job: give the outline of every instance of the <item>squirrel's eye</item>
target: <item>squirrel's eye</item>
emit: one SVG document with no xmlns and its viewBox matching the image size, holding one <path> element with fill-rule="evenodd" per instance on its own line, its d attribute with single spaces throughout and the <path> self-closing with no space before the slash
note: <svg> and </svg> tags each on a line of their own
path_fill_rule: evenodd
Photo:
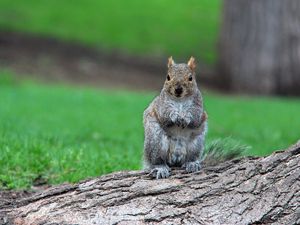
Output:
<svg viewBox="0 0 300 225">
<path fill-rule="evenodd" d="M 167 80 L 170 81 L 170 77 L 171 76 L 167 75 Z"/>
<path fill-rule="evenodd" d="M 193 80 L 192 75 L 191 77 L 190 75 L 188 80 L 191 81 Z"/>
</svg>

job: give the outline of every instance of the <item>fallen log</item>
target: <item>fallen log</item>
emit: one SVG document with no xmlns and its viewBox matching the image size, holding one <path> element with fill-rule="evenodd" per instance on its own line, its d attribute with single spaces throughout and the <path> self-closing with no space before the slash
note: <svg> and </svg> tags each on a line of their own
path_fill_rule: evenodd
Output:
<svg viewBox="0 0 300 225">
<path fill-rule="evenodd" d="M 118 172 L 92 179 L 86 180 L 74 185 L 66 184 L 55 186 L 29 197 L 13 202 L 0 203 L 0 224 L 34 225 L 39 224 L 81 225 L 100 224 L 242 224 L 300 224 L 300 141 L 284 151 L 278 151 L 267 157 L 249 157 L 225 162 L 213 167 L 208 167 L 196 173 L 188 174 L 181 170 L 172 171 L 172 175 L 169 179 L 157 180 L 151 179 L 145 171 L 132 171 Z"/>
</svg>

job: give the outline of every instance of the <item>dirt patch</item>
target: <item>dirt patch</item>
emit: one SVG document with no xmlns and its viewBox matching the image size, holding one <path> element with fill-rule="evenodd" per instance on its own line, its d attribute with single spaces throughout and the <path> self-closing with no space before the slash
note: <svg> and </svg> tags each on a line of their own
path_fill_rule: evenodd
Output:
<svg viewBox="0 0 300 225">
<path fill-rule="evenodd" d="M 58 82 L 65 81 L 73 83 L 106 87 L 126 88 L 140 90 L 160 90 L 164 81 L 166 72 L 166 57 L 161 58 L 139 57 L 125 54 L 118 52 L 107 52 L 85 46 L 81 44 L 61 41 L 53 38 L 32 36 L 20 33 L 0 31 L 0 67 L 4 68 L 8 68 L 14 71 L 19 75 L 29 75 L 45 81 Z M 202 63 L 199 67 L 201 68 L 200 72 L 201 82 L 210 85 L 214 84 L 214 76 Z"/>
</svg>

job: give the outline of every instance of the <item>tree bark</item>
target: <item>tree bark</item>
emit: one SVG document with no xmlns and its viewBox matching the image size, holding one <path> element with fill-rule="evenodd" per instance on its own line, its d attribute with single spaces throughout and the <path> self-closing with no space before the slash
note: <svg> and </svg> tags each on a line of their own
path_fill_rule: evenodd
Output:
<svg viewBox="0 0 300 225">
<path fill-rule="evenodd" d="M 300 5 L 300 1 L 296 0 L 253 0 L 249 1 L 245 0 L 225 0 L 224 3 L 222 31 L 220 36 L 219 73 L 225 87 L 236 91 L 259 94 L 300 95 Z"/>
<path fill-rule="evenodd" d="M 20 224 L 24 225 L 49 224 L 87 225 L 94 224 L 300 224 L 300 140 L 297 144 L 284 151 L 278 151 L 269 156 L 260 158 L 250 157 L 225 162 L 213 167 L 207 167 L 197 173 L 187 174 L 181 170 L 174 170 L 170 179 L 152 180 L 145 171 L 139 171 L 119 172 L 88 180 L 73 185 L 67 184 L 56 186 L 35 195 L 13 202 L 0 202 L 0 224 Z"/>
</svg>

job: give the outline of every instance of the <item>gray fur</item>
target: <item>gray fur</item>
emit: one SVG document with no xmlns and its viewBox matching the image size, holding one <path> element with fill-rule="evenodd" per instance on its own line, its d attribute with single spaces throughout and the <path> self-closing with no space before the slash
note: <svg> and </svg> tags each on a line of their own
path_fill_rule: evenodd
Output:
<svg viewBox="0 0 300 225">
<path fill-rule="evenodd" d="M 194 71 L 190 70 L 187 64 L 172 64 L 168 72 L 172 76 L 172 80 L 166 82 L 159 96 L 155 98 L 144 112 L 143 120 L 145 132 L 144 149 L 144 165 L 145 169 L 150 169 L 155 178 L 167 178 L 170 174 L 170 167 L 177 166 L 184 168 L 188 172 L 194 172 L 199 171 L 201 167 L 200 162 L 200 156 L 202 155 L 207 127 L 206 117 L 202 120 L 204 111 L 203 108 L 202 97 L 195 80 L 187 82 L 187 78 L 183 75 L 190 76 L 191 73 L 195 79 Z M 177 97 L 173 95 L 172 88 L 173 84 L 180 85 L 184 88 L 182 97 Z"/>
</svg>

